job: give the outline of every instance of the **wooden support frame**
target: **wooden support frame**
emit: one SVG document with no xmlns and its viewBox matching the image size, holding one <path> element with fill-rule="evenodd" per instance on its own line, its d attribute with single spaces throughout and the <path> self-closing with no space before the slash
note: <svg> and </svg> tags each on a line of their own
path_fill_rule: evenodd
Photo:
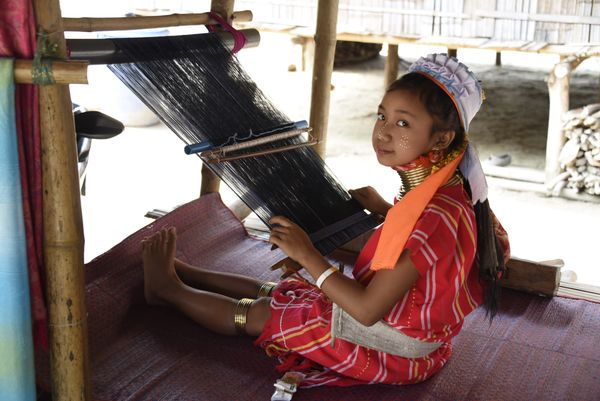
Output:
<svg viewBox="0 0 600 401">
<path fill-rule="evenodd" d="M 39 99 L 42 157 L 44 256 L 46 276 L 47 304 L 49 315 L 50 361 L 52 399 L 56 401 L 90 399 L 91 393 L 89 376 L 87 342 L 87 328 L 84 286 L 84 240 L 77 165 L 77 154 L 73 116 L 69 88 L 64 85 L 39 86 Z M 66 46 L 63 31 L 59 0 L 35 0 L 34 5 L 38 31 L 51 32 L 50 40 L 57 45 L 58 56 L 66 57 Z"/>
<path fill-rule="evenodd" d="M 395 81 L 398 77 L 399 60 L 398 55 L 398 45 L 389 43 L 387 45 L 387 55 L 385 63 L 384 74 L 384 90 L 387 90 L 390 84 Z"/>
<path fill-rule="evenodd" d="M 560 280 L 560 269 L 564 264 L 562 260 L 545 262 L 534 262 L 518 258 L 512 257 L 507 264 L 507 273 L 500 283 L 504 287 L 550 297 L 556 295 L 559 288 Z"/>
<path fill-rule="evenodd" d="M 317 12 L 317 26 L 315 36 L 315 53 L 312 78 L 312 85 L 310 115 L 310 125 L 313 129 L 313 137 L 319 142 L 315 147 L 316 152 L 324 159 L 326 152 L 326 141 L 330 99 L 331 85 L 331 81 L 335 52 L 337 26 L 338 0 L 319 0 Z"/>
<path fill-rule="evenodd" d="M 40 87 L 39 100 L 41 132 L 44 205 L 44 257 L 47 279 L 47 291 L 49 318 L 51 391 L 53 400 L 91 399 L 90 374 L 87 340 L 87 328 L 84 285 L 84 238 L 80 198 L 74 125 L 68 86 L 56 84 Z M 66 47 L 59 0 L 34 0 L 38 31 L 53 32 L 51 40 L 58 44 L 58 56 L 66 57 Z M 212 9 L 227 17 L 232 15 L 234 1 L 218 1 L 214 0 Z M 24 76 L 21 65 L 19 75 Z M 25 69 L 31 71 L 26 61 Z"/>
<path fill-rule="evenodd" d="M 203 163 L 201 174 L 201 181 L 200 196 L 211 193 L 218 192 L 220 185 L 220 179 Z M 234 0 L 211 0 L 211 11 L 215 12 L 228 22 L 231 22 L 231 17 L 233 13 L 234 4 Z"/>
</svg>

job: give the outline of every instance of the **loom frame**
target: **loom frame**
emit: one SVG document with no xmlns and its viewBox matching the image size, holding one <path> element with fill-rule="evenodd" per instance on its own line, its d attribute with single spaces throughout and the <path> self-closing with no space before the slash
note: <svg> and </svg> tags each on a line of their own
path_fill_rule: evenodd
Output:
<svg viewBox="0 0 600 401">
<path fill-rule="evenodd" d="M 75 133 L 69 88 L 63 84 L 40 86 L 39 99 L 44 201 L 43 205 L 44 261 L 47 274 L 47 288 L 51 365 L 52 400 L 91 399 L 90 370 L 87 345 L 87 330 L 84 285 L 84 236 L 77 168 Z M 310 120 L 315 136 L 323 142 L 319 154 L 324 156 L 326 131 L 329 107 L 329 95 L 335 43 L 338 0 L 327 1 L 319 0 L 318 24 L 320 28 L 315 37 L 317 44 Z M 93 31 L 93 20 L 88 18 L 78 22 L 71 19 L 64 21 L 61 15 L 59 0 L 33 0 L 37 30 L 52 33 L 58 46 L 57 56 L 67 58 L 64 25 L 72 26 L 80 23 Z M 234 0 L 211 0 L 211 9 L 230 23 L 233 14 Z M 201 194 L 219 191 L 219 179 L 204 165 L 202 175 Z M 137 29 L 128 24 L 128 29 Z M 65 78 L 65 84 L 71 79 Z"/>
</svg>

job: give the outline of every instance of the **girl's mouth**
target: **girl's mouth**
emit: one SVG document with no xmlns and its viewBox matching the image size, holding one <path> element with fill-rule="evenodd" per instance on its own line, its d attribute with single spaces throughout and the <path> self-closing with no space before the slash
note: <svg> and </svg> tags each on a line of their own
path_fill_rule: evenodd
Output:
<svg viewBox="0 0 600 401">
<path fill-rule="evenodd" d="M 386 149 L 377 148 L 376 152 L 377 152 L 378 155 L 386 155 L 394 153 L 393 151 L 385 150 Z"/>
</svg>

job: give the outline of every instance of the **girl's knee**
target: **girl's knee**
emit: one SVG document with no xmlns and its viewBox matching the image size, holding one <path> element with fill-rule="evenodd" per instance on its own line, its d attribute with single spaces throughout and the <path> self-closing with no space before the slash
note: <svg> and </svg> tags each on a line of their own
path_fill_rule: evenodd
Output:
<svg viewBox="0 0 600 401">
<path fill-rule="evenodd" d="M 254 301 L 248 312 L 246 330 L 247 334 L 252 336 L 256 336 L 260 335 L 262 331 L 264 326 L 271 316 L 270 307 L 270 297 L 263 297 Z"/>
</svg>

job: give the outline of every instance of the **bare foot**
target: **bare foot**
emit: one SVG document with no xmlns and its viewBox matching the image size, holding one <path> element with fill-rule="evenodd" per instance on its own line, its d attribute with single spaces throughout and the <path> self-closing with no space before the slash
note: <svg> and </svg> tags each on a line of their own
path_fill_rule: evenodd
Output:
<svg viewBox="0 0 600 401">
<path fill-rule="evenodd" d="M 174 260 L 176 245 L 176 231 L 174 227 L 167 229 L 163 229 L 150 237 L 142 241 L 142 256 L 144 272 L 144 291 L 146 302 L 151 305 L 169 305 L 169 295 L 183 285 L 175 271 L 174 264 Z"/>
</svg>

